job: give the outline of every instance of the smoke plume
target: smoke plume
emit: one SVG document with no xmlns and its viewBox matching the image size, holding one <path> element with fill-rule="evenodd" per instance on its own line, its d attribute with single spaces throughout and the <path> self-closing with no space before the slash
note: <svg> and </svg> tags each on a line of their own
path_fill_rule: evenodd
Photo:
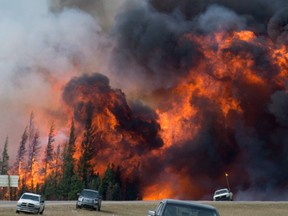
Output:
<svg viewBox="0 0 288 216">
<path fill-rule="evenodd" d="M 93 162 L 97 171 L 97 162 L 101 161 L 103 168 L 108 162 L 122 165 L 131 176 L 136 169 L 141 179 L 140 186 L 144 199 L 157 199 L 167 197 L 191 199 L 210 199 L 215 189 L 228 186 L 224 174 L 228 173 L 230 186 L 237 200 L 287 200 L 287 196 L 280 192 L 288 188 L 287 151 L 287 75 L 288 62 L 287 55 L 287 30 L 288 22 L 286 14 L 288 3 L 284 0 L 183 0 L 175 1 L 171 0 L 87 1 L 73 0 L 29 1 L 19 0 L 13 3 L 1 1 L 0 18 L 1 39 L 0 44 L 1 115 L 0 138 L 4 141 L 9 135 L 10 149 L 17 148 L 22 133 L 28 122 L 30 112 L 34 111 L 44 144 L 50 122 L 56 120 L 57 140 L 60 144 L 67 135 L 67 123 L 73 115 L 80 133 L 85 126 L 86 106 L 92 106 L 94 112 L 93 119 L 97 140 L 97 156 Z M 11 157 L 16 154 L 10 150 Z"/>
<path fill-rule="evenodd" d="M 191 0 L 175 1 L 161 1 L 153 0 L 142 2 L 134 1 L 127 3 L 125 12 L 118 15 L 112 34 L 117 44 L 113 51 L 113 72 L 120 76 L 121 82 L 126 83 L 122 78 L 131 77 L 135 83 L 134 90 L 152 106 L 158 108 L 161 117 L 164 113 L 173 119 L 184 122 L 169 122 L 174 125 L 163 133 L 171 133 L 172 145 L 168 144 L 166 136 L 162 136 L 167 147 L 159 159 L 152 160 L 161 168 L 155 170 L 146 163 L 144 167 L 156 176 L 152 179 L 158 179 L 159 185 L 168 183 L 164 179 L 176 180 L 177 184 L 167 184 L 174 189 L 172 195 L 187 198 L 196 197 L 209 198 L 215 188 L 227 186 L 223 173 L 229 172 L 230 183 L 234 191 L 239 193 L 239 199 L 244 199 L 243 194 L 247 193 L 247 197 L 252 194 L 258 199 L 278 199 L 273 191 L 287 188 L 286 149 L 286 115 L 285 111 L 287 94 L 285 82 L 277 82 L 283 72 L 283 66 L 278 64 L 270 49 L 277 50 L 277 46 L 286 45 L 284 40 L 279 40 L 272 45 L 267 29 L 268 22 L 276 13 L 278 26 L 285 26 L 288 22 L 284 19 L 280 22 L 277 14 L 279 10 L 288 6 L 285 1 L 221 1 L 195 1 Z M 184 107 L 183 100 L 176 98 L 187 95 L 191 112 L 178 119 L 172 111 L 181 110 L 176 104 Z M 199 74 L 208 77 L 202 87 L 215 90 L 205 94 L 204 89 L 195 90 Z M 235 36 L 235 32 L 250 32 L 246 39 Z M 181 125 L 183 137 L 179 137 L 177 124 Z M 182 93 L 178 88 L 191 85 Z M 224 39 L 232 34 L 231 43 Z M 253 77 L 260 80 L 250 80 L 249 76 Z M 230 106 L 227 113 L 225 105 Z M 226 101 L 224 106 L 221 97 Z M 234 63 L 238 59 L 240 65 Z M 279 195 L 279 199 L 287 198 Z M 282 30 L 276 34 L 282 35 Z M 196 110 L 197 115 L 191 114 Z M 208 53 L 207 49 L 213 52 Z M 160 175 L 159 170 L 163 170 Z"/>
</svg>

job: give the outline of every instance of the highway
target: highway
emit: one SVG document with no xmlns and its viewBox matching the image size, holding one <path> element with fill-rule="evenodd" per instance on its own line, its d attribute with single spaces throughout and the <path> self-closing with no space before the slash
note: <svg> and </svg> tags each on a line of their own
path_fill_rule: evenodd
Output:
<svg viewBox="0 0 288 216">
<path fill-rule="evenodd" d="M 156 203 L 159 201 L 103 201 L 103 205 L 104 203 L 107 204 L 130 204 L 128 203 L 139 204 L 145 202 L 145 203 L 149 203 L 154 204 L 152 203 Z M 45 205 L 49 206 L 54 205 L 75 205 L 76 201 L 76 200 L 72 201 L 45 201 Z M 11 207 L 16 206 L 17 202 L 18 201 L 0 201 L 0 207 Z"/>
</svg>

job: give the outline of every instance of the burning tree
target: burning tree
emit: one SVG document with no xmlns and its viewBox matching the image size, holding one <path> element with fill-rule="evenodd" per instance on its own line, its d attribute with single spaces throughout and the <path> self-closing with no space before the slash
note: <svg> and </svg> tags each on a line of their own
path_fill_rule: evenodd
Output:
<svg viewBox="0 0 288 216">
<path fill-rule="evenodd" d="M 19 147 L 17 157 L 16 155 L 16 159 L 15 166 L 16 174 L 19 175 L 19 189 L 20 187 L 19 193 L 20 195 L 23 191 L 27 190 L 26 177 L 26 170 L 25 161 L 26 145 L 28 137 L 27 128 L 25 128 L 22 137 Z"/>
<path fill-rule="evenodd" d="M 30 158 L 29 156 L 30 161 L 28 161 L 29 166 L 28 167 L 28 173 L 30 173 L 31 183 L 31 190 L 34 191 L 35 191 L 36 188 L 35 187 L 39 180 L 40 180 L 39 173 L 39 153 L 41 148 L 40 145 L 39 137 L 39 133 L 40 132 L 36 131 L 32 140 L 30 147 Z"/>
<path fill-rule="evenodd" d="M 8 147 L 8 138 L 7 136 L 4 144 L 4 147 L 2 153 L 1 167 L 1 175 L 7 175 L 9 170 L 9 162 Z"/>
<path fill-rule="evenodd" d="M 0 160 L 0 175 L 8 175 L 9 167 L 9 163 L 8 146 L 8 137 L 6 137 L 6 138 L 3 149 Z M 4 199 L 9 197 L 8 191 L 9 192 L 8 188 L 2 187 L 0 190 L 1 199 Z"/>
<path fill-rule="evenodd" d="M 52 122 L 52 125 L 51 125 L 48 137 L 48 140 L 45 152 L 45 155 L 43 160 L 44 164 L 43 170 L 44 176 L 44 180 L 49 175 L 54 167 L 54 147 L 53 142 L 55 141 L 54 136 L 54 125 Z"/>
</svg>

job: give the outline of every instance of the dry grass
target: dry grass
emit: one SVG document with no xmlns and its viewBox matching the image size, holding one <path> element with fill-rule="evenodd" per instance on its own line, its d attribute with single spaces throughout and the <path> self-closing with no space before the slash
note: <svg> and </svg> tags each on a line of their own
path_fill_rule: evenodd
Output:
<svg viewBox="0 0 288 216">
<path fill-rule="evenodd" d="M 123 202 L 103 202 L 101 212 L 94 211 L 82 209 L 76 209 L 74 204 L 59 205 L 47 204 L 45 210 L 44 215 L 49 216 L 88 216 L 92 215 L 103 216 L 146 216 L 149 209 L 154 209 L 158 202 L 133 202 L 129 203 Z M 215 206 L 218 210 L 221 216 L 288 216 L 288 202 L 202 202 L 208 204 Z M 0 216 L 4 216 L 19 215 L 15 213 L 15 207 L 10 206 L 6 207 L 0 207 Z M 27 214 L 21 213 L 20 215 L 29 215 Z"/>
<path fill-rule="evenodd" d="M 221 216 L 283 216 L 288 215 L 288 203 L 286 202 L 227 202 L 221 202 L 217 203 L 211 202 L 207 204 L 210 204 L 217 208 Z"/>
</svg>

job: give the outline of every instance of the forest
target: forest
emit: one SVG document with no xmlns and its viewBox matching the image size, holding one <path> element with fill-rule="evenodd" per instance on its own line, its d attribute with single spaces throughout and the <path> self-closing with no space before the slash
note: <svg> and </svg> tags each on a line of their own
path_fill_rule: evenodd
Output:
<svg viewBox="0 0 288 216">
<path fill-rule="evenodd" d="M 95 155 L 94 147 L 95 143 L 92 124 L 92 116 L 88 114 L 86 120 L 85 130 L 80 138 L 81 142 L 80 149 L 77 154 L 79 156 L 75 159 L 76 151 L 76 142 L 77 138 L 74 120 L 71 121 L 70 134 L 66 143 L 55 145 L 55 125 L 52 123 L 49 131 L 47 143 L 41 146 L 40 145 L 39 131 L 35 130 L 33 120 L 35 114 L 31 113 L 29 125 L 25 128 L 20 141 L 15 162 L 10 165 L 10 158 L 8 153 L 9 143 L 9 137 L 6 138 L 0 160 L 0 175 L 19 175 L 19 179 L 18 188 L 9 188 L 4 187 L 0 188 L 0 200 L 17 200 L 22 193 L 27 192 L 39 193 L 44 195 L 46 200 L 76 200 L 78 191 L 79 192 L 84 188 L 99 190 L 104 200 L 138 200 L 142 199 L 139 188 L 139 178 L 135 176 L 131 177 L 123 175 L 123 167 L 112 163 L 108 163 L 105 170 L 101 176 L 99 172 L 95 172 L 96 168 L 91 165 L 91 160 Z"/>
</svg>

